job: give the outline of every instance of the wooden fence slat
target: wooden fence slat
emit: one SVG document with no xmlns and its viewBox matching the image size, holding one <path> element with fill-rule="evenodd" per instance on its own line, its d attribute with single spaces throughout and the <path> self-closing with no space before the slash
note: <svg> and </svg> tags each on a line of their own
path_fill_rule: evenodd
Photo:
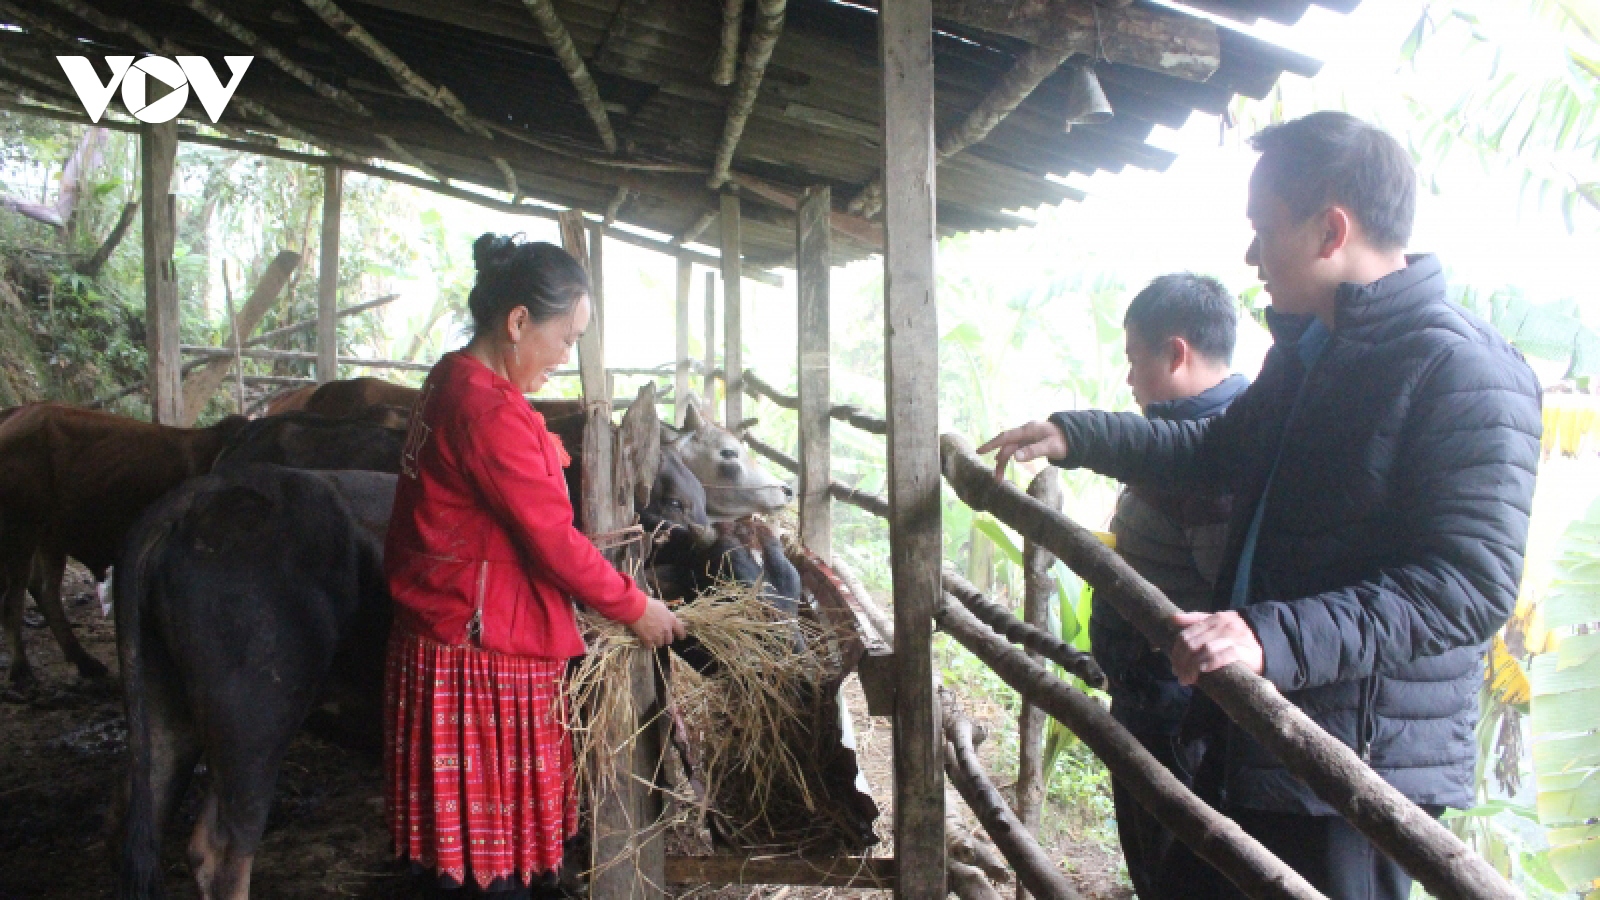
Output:
<svg viewBox="0 0 1600 900">
<path fill-rule="evenodd" d="M 675 346 L 674 415 L 670 425 L 680 425 L 687 409 L 686 399 L 690 391 L 690 378 L 691 364 L 689 356 L 689 297 L 692 287 L 692 262 L 680 257 L 677 261 L 675 307 Z"/>
<path fill-rule="evenodd" d="M 724 304 L 724 370 L 726 374 L 725 409 L 725 423 L 731 428 L 743 420 L 743 393 L 738 389 L 742 372 L 741 233 L 740 202 L 737 194 L 725 192 L 721 197 L 720 225 L 721 229 L 721 261 Z"/>
<path fill-rule="evenodd" d="M 326 165 L 323 169 L 323 199 L 319 264 L 316 350 L 317 356 L 316 379 L 324 383 L 338 379 L 338 348 L 337 344 L 338 294 L 343 171 L 336 165 Z"/>
<path fill-rule="evenodd" d="M 797 212 L 796 247 L 798 294 L 798 344 L 799 522 L 801 542 L 825 562 L 831 562 L 831 500 L 829 492 L 831 473 L 830 417 L 831 403 L 830 368 L 830 320 L 831 230 L 828 219 L 832 209 L 831 190 L 827 186 L 806 189 Z"/>
<path fill-rule="evenodd" d="M 177 132 L 175 123 L 146 125 L 141 131 L 140 150 L 144 281 L 145 285 L 147 347 L 152 421 L 175 426 L 181 422 L 182 411 L 178 293 L 173 259 L 176 227 L 175 196 L 171 191 L 176 159 Z"/>
<path fill-rule="evenodd" d="M 1044 734 L 1046 714 L 1023 698 L 1021 705 L 1018 728 L 1019 754 L 1016 785 L 1017 815 L 1023 826 L 1037 833 L 1040 826 L 1046 783 L 1043 765 Z M 1054 557 L 1033 541 L 1023 541 L 1024 596 L 1023 621 L 1037 628 L 1048 630 L 1050 604 L 1058 599 L 1057 585 L 1051 573 Z M 1059 509 L 1063 501 L 1059 474 L 1054 466 L 1048 466 L 1030 481 L 1028 494 L 1048 506 Z M 1016 900 L 1028 900 L 1028 890 L 1019 880 L 1016 891 Z"/>
<path fill-rule="evenodd" d="M 1360 760 L 1353 750 L 1326 732 L 1267 681 L 1236 663 L 1202 675 L 1197 684 L 1243 729 L 1435 896 L 1449 900 L 1515 898 L 1518 893 L 1487 863 L 1426 812 L 1407 799 Z M 1108 602 L 1154 646 L 1166 652 L 1180 631 L 1174 619 L 1180 610 L 1097 538 L 1058 511 L 1043 507 L 1008 482 L 995 479 L 993 470 L 979 460 L 968 441 L 954 434 L 941 439 L 945 476 L 960 498 L 975 510 L 989 511 L 1024 537 L 1045 546 L 1095 589 L 1097 601 Z"/>
<path fill-rule="evenodd" d="M 885 380 L 887 387 L 887 449 L 891 571 L 894 588 L 896 697 L 893 737 L 895 755 L 895 849 L 901 868 L 895 896 L 901 900 L 942 900 L 946 893 L 946 868 L 943 749 L 931 653 L 932 613 L 941 593 L 942 535 L 938 452 L 938 338 L 934 270 L 936 232 L 935 197 L 933 29 L 931 0 L 882 0 L 879 23 L 884 118 L 885 226 Z"/>
</svg>

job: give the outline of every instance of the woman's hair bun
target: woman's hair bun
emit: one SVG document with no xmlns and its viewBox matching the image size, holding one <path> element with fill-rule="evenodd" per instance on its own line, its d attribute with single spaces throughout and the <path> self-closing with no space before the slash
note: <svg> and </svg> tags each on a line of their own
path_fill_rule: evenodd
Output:
<svg viewBox="0 0 1600 900">
<path fill-rule="evenodd" d="M 491 233 L 484 233 L 473 243 L 473 257 L 476 270 L 480 272 L 502 265 L 507 262 L 515 251 L 517 246 L 516 236 L 504 236 Z"/>
</svg>

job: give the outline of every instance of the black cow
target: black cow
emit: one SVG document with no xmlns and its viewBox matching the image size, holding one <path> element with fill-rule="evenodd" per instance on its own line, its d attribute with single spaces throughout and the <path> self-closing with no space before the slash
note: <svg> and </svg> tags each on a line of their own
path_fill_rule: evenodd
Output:
<svg viewBox="0 0 1600 900">
<path fill-rule="evenodd" d="M 214 472 L 229 467 L 258 463 L 266 463 L 295 468 L 325 470 L 343 469 L 398 473 L 400 456 L 406 436 L 404 429 L 389 427 L 385 418 L 336 418 L 302 411 L 253 420 L 235 434 L 218 455 L 212 467 Z M 373 408 L 376 414 L 385 414 L 389 407 Z"/>
<path fill-rule="evenodd" d="M 256 431 L 209 475 L 191 479 L 148 511 L 130 533 L 119 558 L 116 585 L 118 636 L 130 732 L 128 801 L 120 832 L 119 898 L 161 897 L 160 834 L 202 756 L 211 774 L 209 792 L 190 844 L 190 860 L 203 897 L 247 897 L 251 863 L 263 830 L 281 760 L 294 735 L 329 689 L 349 692 L 367 709 L 380 708 L 385 643 L 393 611 L 382 569 L 382 542 L 393 499 L 394 475 L 349 471 L 316 472 L 241 461 L 265 446 L 280 460 L 306 466 L 315 460 L 348 469 L 355 457 L 327 458 L 319 441 L 277 440 L 286 434 L 265 429 Z M 758 564 L 740 534 L 706 528 L 704 490 L 681 463 L 668 460 L 657 475 L 650 521 L 663 524 L 680 543 L 694 572 L 783 587 L 773 601 L 793 613 L 800 586 L 774 540 Z M 715 666 L 702 647 L 682 648 L 696 668 Z M 317 425 L 298 435 L 335 442 L 340 432 Z"/>
<path fill-rule="evenodd" d="M 242 465 L 190 480 L 147 511 L 127 537 L 115 582 L 118 640 L 129 726 L 129 780 L 126 811 L 120 831 L 119 899 L 162 897 L 159 836 L 202 756 L 210 773 L 208 794 L 190 843 L 190 861 L 203 898 L 247 897 L 250 870 L 271 803 L 278 769 L 288 745 L 334 675 L 375 697 L 381 693 L 382 655 L 392 609 L 381 566 L 383 536 L 393 499 L 394 476 L 361 472 L 310 472 L 267 465 Z"/>
</svg>

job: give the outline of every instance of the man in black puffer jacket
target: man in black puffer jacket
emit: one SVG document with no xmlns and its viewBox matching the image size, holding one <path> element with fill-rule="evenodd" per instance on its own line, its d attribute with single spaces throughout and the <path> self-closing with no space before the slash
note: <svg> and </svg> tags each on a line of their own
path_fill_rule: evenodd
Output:
<svg viewBox="0 0 1600 900">
<path fill-rule="evenodd" d="M 1134 297 L 1124 317 L 1130 388 L 1145 417 L 1172 420 L 1204 420 L 1221 414 L 1250 383 L 1245 377 L 1228 373 L 1238 332 L 1234 298 L 1216 279 L 1189 274 L 1160 275 Z M 1211 492 L 1181 491 L 1131 484 L 1119 497 L 1110 528 L 1120 556 L 1185 611 L 1210 609 L 1209 599 L 1223 565 L 1230 498 Z M 1192 689 L 1179 684 L 1166 658 L 1106 602 L 1095 600 L 1089 622 L 1092 653 L 1107 677 L 1112 713 L 1162 764 L 1189 785 L 1205 741 L 1184 739 L 1180 732 Z M 1131 882 L 1142 900 L 1180 900 L 1191 896 L 1193 857 L 1158 820 L 1143 809 L 1116 778 L 1112 784 L 1118 834 Z"/>
<path fill-rule="evenodd" d="M 1472 805 L 1478 689 L 1486 644 L 1510 615 L 1520 579 L 1539 449 L 1539 386 L 1525 361 L 1488 325 L 1449 301 L 1439 261 L 1403 254 L 1414 216 L 1415 178 L 1405 151 L 1386 133 L 1342 113 L 1322 112 L 1261 132 L 1248 212 L 1257 235 L 1246 259 L 1258 266 L 1272 300 L 1269 322 L 1276 342 L 1257 381 L 1220 417 L 1202 423 L 1153 420 L 1131 414 L 1071 412 L 1007 432 L 985 446 L 1000 451 L 998 464 L 1041 456 L 1134 483 L 1211 486 L 1234 494 L 1228 558 L 1209 613 L 1183 613 L 1171 660 L 1181 682 L 1235 662 L 1263 675 L 1332 735 L 1345 742 L 1404 795 L 1433 813 Z M 1330 898 L 1406 898 L 1411 880 L 1245 733 L 1230 724 L 1222 731 L 1218 803 L 1242 826 Z"/>
</svg>

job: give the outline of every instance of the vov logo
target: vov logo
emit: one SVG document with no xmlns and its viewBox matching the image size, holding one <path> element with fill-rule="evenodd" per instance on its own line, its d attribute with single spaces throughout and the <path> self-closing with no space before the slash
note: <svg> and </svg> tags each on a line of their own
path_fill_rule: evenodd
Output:
<svg viewBox="0 0 1600 900">
<path fill-rule="evenodd" d="M 57 56 L 58 61 L 92 121 L 98 123 L 120 85 L 124 105 L 135 118 L 146 123 L 166 123 L 177 117 L 186 105 L 191 88 L 213 124 L 218 121 L 254 57 L 249 56 L 224 56 L 231 73 L 231 81 L 224 86 L 206 58 L 198 56 L 179 56 L 174 59 L 149 55 L 136 61 L 134 56 L 106 56 L 105 60 L 111 71 L 110 81 L 102 82 L 90 59 L 83 56 Z M 170 88 L 170 92 L 153 101 L 149 100 L 148 81 L 153 78 Z"/>
</svg>

